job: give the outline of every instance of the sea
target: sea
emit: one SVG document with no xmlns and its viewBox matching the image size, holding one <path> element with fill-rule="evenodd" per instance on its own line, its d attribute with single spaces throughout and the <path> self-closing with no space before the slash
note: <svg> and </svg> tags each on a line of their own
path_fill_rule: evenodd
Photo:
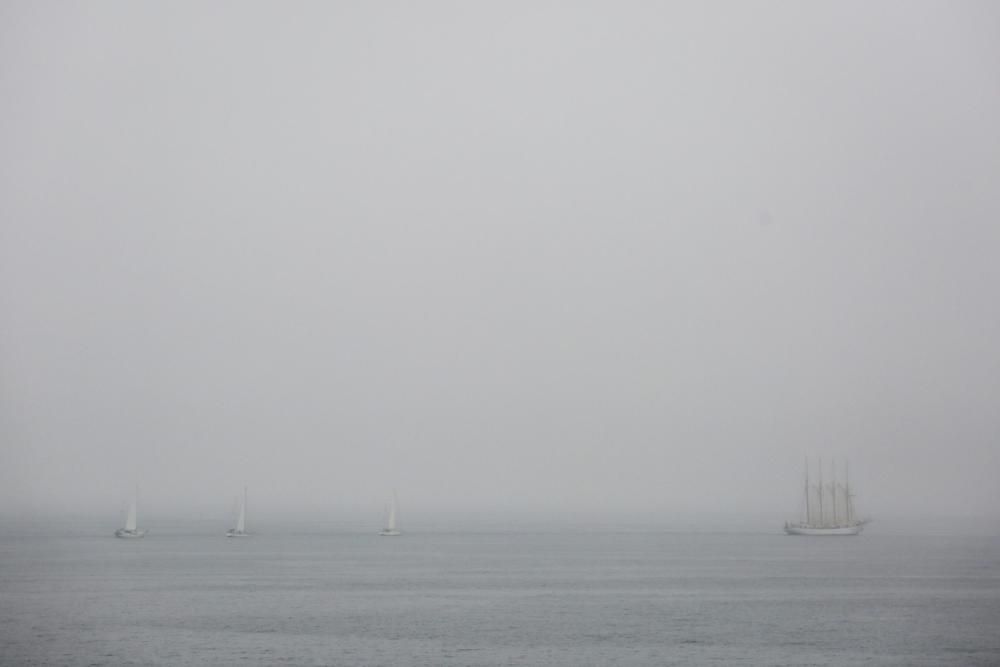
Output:
<svg viewBox="0 0 1000 667">
<path fill-rule="evenodd" d="M 402 537 L 380 537 L 375 529 L 348 523 L 271 522 L 251 526 L 253 537 L 227 540 L 224 521 L 155 522 L 144 540 L 114 539 L 114 524 L 0 521 L 0 665 L 413 665 L 417 666 L 746 665 L 838 665 L 977 666 L 1000 665 L 1000 531 L 995 523 L 942 532 L 875 522 L 856 538 L 791 537 L 767 523 L 637 525 L 528 522 L 404 524 Z"/>
</svg>

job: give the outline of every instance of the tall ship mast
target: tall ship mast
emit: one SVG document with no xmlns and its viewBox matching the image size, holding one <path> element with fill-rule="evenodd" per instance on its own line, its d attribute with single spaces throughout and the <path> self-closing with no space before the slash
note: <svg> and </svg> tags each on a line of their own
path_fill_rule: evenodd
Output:
<svg viewBox="0 0 1000 667">
<path fill-rule="evenodd" d="M 836 459 L 830 461 L 830 482 L 824 485 L 822 459 L 819 459 L 817 469 L 818 483 L 810 484 L 809 462 L 807 457 L 806 461 L 804 490 L 805 500 L 805 515 L 801 521 L 793 522 L 786 521 L 784 527 L 785 532 L 790 535 L 825 536 L 857 536 L 871 519 L 858 519 L 854 507 L 854 495 L 851 490 L 848 463 L 844 462 L 844 481 L 842 485 L 837 482 Z"/>
</svg>

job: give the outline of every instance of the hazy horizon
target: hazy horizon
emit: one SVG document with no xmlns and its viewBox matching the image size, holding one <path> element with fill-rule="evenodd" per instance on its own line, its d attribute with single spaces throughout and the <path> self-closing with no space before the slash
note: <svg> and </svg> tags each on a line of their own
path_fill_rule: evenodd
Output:
<svg viewBox="0 0 1000 667">
<path fill-rule="evenodd" d="M 683 508 L 573 508 L 535 505 L 531 507 L 478 506 L 469 508 L 412 506 L 398 518 L 401 531 L 408 535 L 431 533 L 508 533 L 559 532 L 612 534 L 616 532 L 666 532 L 680 534 L 729 533 L 784 535 L 783 521 L 801 519 L 801 512 L 779 508 L 771 510 L 690 510 Z M 313 534 L 377 534 L 385 522 L 386 506 L 373 501 L 342 505 L 250 506 L 246 528 L 252 535 Z M 57 526 L 68 533 L 111 537 L 113 530 L 122 526 L 130 502 L 126 500 L 107 507 L 87 508 L 55 508 L 0 514 L 6 535 L 47 533 Z M 884 512 L 876 516 L 863 510 L 860 515 L 873 520 L 865 527 L 865 535 L 983 536 L 1000 537 L 1000 520 L 995 515 L 942 513 L 926 515 L 910 512 Z M 239 510 L 235 498 L 208 505 L 161 505 L 154 499 L 145 499 L 139 506 L 139 525 L 152 535 L 205 534 L 221 537 L 234 523 Z"/>
<path fill-rule="evenodd" d="M 751 512 L 793 517 L 798 511 L 804 458 L 848 460 L 862 515 L 1000 516 L 1000 6 L 986 2 L 584 4 L 534 3 L 4 3 L 0 10 L 0 508 L 2 516 L 119 512 L 136 483 L 155 513 L 221 512 L 245 484 L 265 511 L 379 507 L 396 487 L 403 508 L 520 511 Z"/>
</svg>

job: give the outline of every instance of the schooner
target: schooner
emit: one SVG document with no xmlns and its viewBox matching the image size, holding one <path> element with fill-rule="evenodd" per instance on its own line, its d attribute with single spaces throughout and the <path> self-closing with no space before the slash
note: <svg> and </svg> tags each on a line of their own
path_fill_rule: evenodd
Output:
<svg viewBox="0 0 1000 667">
<path fill-rule="evenodd" d="M 784 531 L 790 535 L 829 536 L 841 536 L 858 535 L 870 519 L 858 517 L 854 507 L 854 495 L 850 487 L 848 463 L 844 463 L 844 480 L 843 485 L 837 482 L 835 461 L 831 461 L 830 470 L 831 481 L 824 484 L 822 458 L 818 462 L 818 482 L 814 484 L 810 483 L 808 459 L 806 465 L 804 490 L 805 502 L 805 512 L 802 522 L 785 522 Z"/>
</svg>

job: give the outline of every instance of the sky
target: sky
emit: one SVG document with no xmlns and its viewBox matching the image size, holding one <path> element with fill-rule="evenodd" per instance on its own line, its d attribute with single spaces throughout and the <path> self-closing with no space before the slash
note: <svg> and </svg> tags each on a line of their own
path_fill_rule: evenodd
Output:
<svg viewBox="0 0 1000 667">
<path fill-rule="evenodd" d="M 783 519 L 799 511 L 804 458 L 848 461 L 859 510 L 869 515 L 1000 516 L 1000 6 L 989 2 L 423 2 L 107 2 L 6 2 L 0 5 L 0 515 L 82 511 L 118 517 L 134 486 L 156 512 L 225 512 L 245 484 L 256 508 L 357 513 L 381 506 L 395 487 L 403 512 L 459 511 L 671 513 L 762 511 Z"/>
</svg>

